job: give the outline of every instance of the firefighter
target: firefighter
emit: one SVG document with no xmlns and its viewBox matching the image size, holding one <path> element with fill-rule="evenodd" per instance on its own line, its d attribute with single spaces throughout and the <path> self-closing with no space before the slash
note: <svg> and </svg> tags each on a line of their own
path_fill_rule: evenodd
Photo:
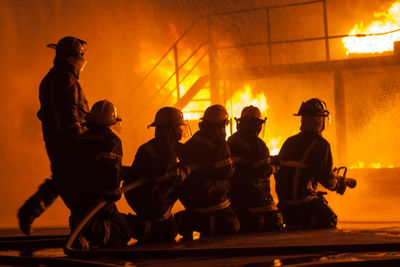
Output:
<svg viewBox="0 0 400 267">
<path fill-rule="evenodd" d="M 329 114 L 324 101 L 316 98 L 311 99 L 302 103 L 298 112 L 295 116 L 301 116 L 301 124 L 300 133 L 287 139 L 280 150 L 279 157 L 281 161 L 289 160 L 297 163 L 298 167 L 287 167 L 281 166 L 280 170 L 275 174 L 276 186 L 276 190 L 279 200 L 278 207 L 282 214 L 286 225 L 290 228 L 325 228 L 336 227 L 337 221 L 337 216 L 329 206 L 326 200 L 321 193 L 316 191 L 318 183 L 325 187 L 328 190 L 340 192 L 343 181 L 332 170 L 333 165 L 330 144 L 322 137 L 322 133 L 325 128 L 325 121 Z"/>
<path fill-rule="evenodd" d="M 178 165 L 177 154 L 176 150 L 183 135 L 187 130 L 182 111 L 172 107 L 162 107 L 156 114 L 154 122 L 147 127 L 155 127 L 155 137 L 146 143 L 139 147 L 131 167 L 126 170 L 125 185 L 140 179 L 145 179 L 146 183 L 136 188 L 125 193 L 125 198 L 130 206 L 136 214 L 136 216 L 129 214 L 128 219 L 134 232 L 133 237 L 138 240 L 138 243 L 163 242 L 167 242 L 174 241 L 178 233 L 174 217 L 171 211 L 174 204 L 178 198 L 178 189 L 182 181 L 181 173 Z M 163 180 L 157 179 L 159 177 L 163 177 Z"/>
<path fill-rule="evenodd" d="M 193 239 L 193 231 L 200 232 L 200 236 L 209 236 L 234 234 L 238 232 L 240 225 L 236 215 L 230 206 L 230 200 L 228 196 L 230 189 L 231 179 L 234 169 L 232 164 L 229 146 L 225 139 L 226 137 L 226 127 L 229 123 L 227 110 L 221 105 L 214 105 L 207 108 L 199 125 L 200 130 L 193 135 L 181 148 L 180 153 L 181 160 L 186 167 L 191 166 L 193 170 L 183 182 L 180 192 L 180 199 L 186 210 L 176 214 L 176 219 L 178 223 L 180 234 L 187 240 Z"/>
<path fill-rule="evenodd" d="M 283 226 L 283 221 L 282 216 L 277 209 L 270 191 L 270 177 L 274 168 L 269 162 L 270 153 L 267 147 L 263 140 L 258 137 L 267 118 L 262 118 L 260 109 L 254 106 L 247 106 L 241 111 L 241 116 L 237 121 L 237 132 L 232 135 L 228 140 L 232 155 L 237 161 L 234 177 L 232 177 L 231 194 L 232 207 L 236 212 L 240 221 L 240 231 L 245 233 L 261 231 L 282 230 Z"/>
<path fill-rule="evenodd" d="M 52 175 L 50 179 L 46 179 L 35 194 L 30 197 L 23 205 L 18 212 L 19 225 L 22 232 L 28 235 L 31 233 L 31 225 L 35 218 L 39 217 L 52 203 L 58 195 L 55 182 L 60 177 L 67 176 L 70 169 L 71 149 L 78 138 L 85 130 L 82 124 L 89 109 L 85 95 L 78 81 L 80 74 L 86 63 L 85 54 L 87 45 L 85 41 L 77 38 L 68 36 L 63 38 L 56 44 L 49 44 L 48 47 L 55 49 L 56 53 L 53 66 L 41 82 L 39 90 L 40 108 L 37 115 L 42 124 L 42 129 L 47 153 L 50 160 Z"/>
<path fill-rule="evenodd" d="M 85 126 L 89 129 L 79 137 L 75 151 L 75 161 L 72 167 L 73 175 L 59 179 L 56 182 L 59 189 L 60 196 L 71 212 L 70 221 L 71 230 L 73 230 L 87 213 L 89 209 L 99 201 L 103 196 L 110 202 L 97 213 L 88 223 L 83 229 L 78 239 L 80 243 L 77 247 L 88 248 L 97 248 L 104 247 L 111 248 L 124 246 L 131 239 L 131 229 L 123 214 L 119 213 L 116 206 L 113 202 L 119 200 L 121 196 L 120 183 L 120 178 L 122 154 L 122 146 L 120 138 L 114 133 L 112 128 L 121 120 L 118 116 L 115 106 L 110 102 L 106 100 L 102 100 L 95 103 L 92 107 L 90 112 L 86 117 Z"/>
</svg>

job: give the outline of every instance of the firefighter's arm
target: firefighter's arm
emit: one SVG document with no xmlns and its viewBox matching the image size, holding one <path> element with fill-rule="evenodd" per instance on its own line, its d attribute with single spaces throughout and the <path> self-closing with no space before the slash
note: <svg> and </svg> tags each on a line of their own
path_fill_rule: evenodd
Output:
<svg viewBox="0 0 400 267">
<path fill-rule="evenodd" d="M 101 167 L 102 165 L 101 171 L 104 177 L 107 177 L 107 180 L 105 182 L 105 186 L 106 190 L 105 197 L 108 201 L 113 201 L 113 202 L 117 201 L 121 198 L 120 181 L 120 174 L 122 166 L 122 145 L 120 140 L 114 140 L 110 145 L 109 149 L 97 155 L 96 159 L 102 162 Z"/>
<path fill-rule="evenodd" d="M 340 167 L 339 169 L 335 168 L 332 171 L 332 175 L 336 181 L 336 186 L 335 191 L 339 194 L 343 195 L 347 187 L 353 188 L 356 186 L 357 182 L 355 179 L 346 177 L 347 169 L 346 167 Z M 343 169 L 344 169 L 344 171 L 343 175 L 340 175 L 340 170 Z"/>
<path fill-rule="evenodd" d="M 351 178 L 346 178 L 347 168 L 343 167 L 339 168 L 340 169 L 334 168 L 332 171 L 332 165 L 333 165 L 331 152 L 329 144 L 327 145 L 320 155 L 323 155 L 323 159 L 321 162 L 319 172 L 317 177 L 320 177 L 319 182 L 326 188 L 332 191 L 336 191 L 339 194 L 343 195 L 347 187 L 354 188 L 356 185 L 356 180 Z M 344 171 L 343 176 L 339 173 L 342 168 Z"/>
<path fill-rule="evenodd" d="M 332 170 L 333 166 L 333 161 L 332 157 L 331 150 L 329 143 L 321 142 L 316 147 L 312 155 L 310 164 L 313 171 L 313 176 L 317 178 L 318 182 L 327 189 L 331 191 L 335 191 L 337 186 L 337 177 L 333 174 Z"/>
<path fill-rule="evenodd" d="M 61 126 L 61 130 L 71 137 L 74 138 L 78 137 L 83 132 L 83 128 L 79 119 L 78 108 L 78 86 L 72 78 L 67 75 L 62 75 L 57 79 L 56 86 L 56 92 L 57 96 L 55 105 L 59 116 Z"/>
</svg>

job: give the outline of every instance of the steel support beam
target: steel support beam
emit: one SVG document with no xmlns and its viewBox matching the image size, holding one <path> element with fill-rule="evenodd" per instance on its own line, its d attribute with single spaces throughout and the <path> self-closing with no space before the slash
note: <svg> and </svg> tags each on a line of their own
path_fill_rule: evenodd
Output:
<svg viewBox="0 0 400 267">
<path fill-rule="evenodd" d="M 334 92 L 335 112 L 334 114 L 336 130 L 336 138 L 337 154 L 338 164 L 341 166 L 347 164 L 347 134 L 346 119 L 346 115 L 345 86 L 343 72 L 337 69 L 334 73 Z"/>
</svg>

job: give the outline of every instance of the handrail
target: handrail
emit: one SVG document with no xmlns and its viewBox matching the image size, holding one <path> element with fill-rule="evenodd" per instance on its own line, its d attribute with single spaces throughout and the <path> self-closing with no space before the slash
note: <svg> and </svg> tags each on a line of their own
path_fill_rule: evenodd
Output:
<svg viewBox="0 0 400 267">
<path fill-rule="evenodd" d="M 201 47 L 202 47 L 207 43 L 203 43 L 199 45 L 185 61 L 178 67 L 178 71 L 181 70 L 184 65 L 199 51 Z M 177 71 L 174 71 L 169 77 L 160 87 L 157 91 L 156 94 L 158 94 L 169 82 L 172 78 L 173 77 L 177 74 Z M 183 80 L 185 79 L 181 80 L 180 79 L 180 84 Z"/>
<path fill-rule="evenodd" d="M 262 10 L 275 9 L 289 7 L 294 6 L 298 6 L 317 3 L 324 1 L 325 0 L 311 0 L 313 1 L 308 1 L 304 2 L 287 4 L 277 5 L 273 6 L 261 7 L 246 9 L 231 11 L 215 13 L 210 14 L 207 16 L 219 16 L 235 14 L 252 12 Z"/>
<path fill-rule="evenodd" d="M 140 87 L 144 82 L 153 72 L 168 55 L 174 48 L 188 33 L 197 23 L 199 21 L 206 16 L 200 16 L 193 22 L 174 43 L 163 55 L 159 60 L 153 67 L 145 76 L 136 86 L 134 89 L 134 90 Z"/>
<path fill-rule="evenodd" d="M 217 50 L 228 49 L 236 49 L 246 47 L 268 45 L 269 57 L 270 64 L 272 67 L 272 56 L 271 51 L 272 45 L 304 42 L 325 40 L 326 52 L 326 60 L 329 61 L 329 45 L 328 40 L 333 39 L 349 37 L 362 37 L 375 36 L 393 33 L 399 31 L 399 29 L 382 33 L 370 34 L 356 34 L 352 35 L 346 34 L 329 36 L 327 32 L 327 24 L 326 15 L 324 12 L 324 23 L 325 35 L 320 37 L 307 38 L 301 39 L 272 41 L 269 31 L 267 42 L 253 42 L 224 46 L 216 47 Z M 289 7 L 306 5 L 318 3 L 324 3 L 324 11 L 326 7 L 326 0 L 311 0 L 306 2 L 277 5 L 273 6 L 261 7 L 246 9 L 224 12 L 214 13 L 200 16 L 186 28 L 183 33 L 157 62 L 139 83 L 134 89 L 135 90 L 141 86 L 144 82 L 154 71 L 168 55 L 172 50 L 177 49 L 178 44 L 192 29 L 198 22 L 205 18 L 235 14 L 245 13 L 263 10 L 267 10 L 267 18 L 269 15 L 269 10 L 273 9 Z M 179 90 L 179 84 L 183 82 L 198 64 L 206 55 L 202 55 L 200 60 L 184 75 L 183 79 L 178 78 L 179 71 L 183 68 L 194 55 L 198 53 L 201 47 L 208 43 L 204 42 L 197 47 L 183 63 L 178 66 L 175 70 L 168 78 L 151 97 L 150 99 L 154 99 L 166 86 L 175 75 L 177 78 L 177 84 L 173 91 L 169 92 L 166 97 L 161 103 L 165 103 L 172 94 L 175 89 Z M 140 112 L 144 110 L 142 106 Z"/>
<path fill-rule="evenodd" d="M 162 56 L 157 62 L 144 77 L 133 89 L 134 91 L 141 86 L 154 71 L 168 55 L 176 46 L 191 30 L 200 20 L 211 17 L 228 15 L 231 14 L 236 14 L 256 11 L 261 10 L 267 10 L 271 9 L 288 7 L 293 6 L 297 6 L 316 3 L 324 1 L 325 0 L 314 0 L 298 3 L 287 4 L 271 6 L 239 10 L 224 12 L 211 13 L 211 14 L 200 16 L 188 26 L 182 34 L 171 46 Z"/>
<path fill-rule="evenodd" d="M 207 54 L 208 53 L 208 49 L 199 59 L 193 66 L 185 75 L 180 81 L 181 84 L 191 73 L 194 69 L 194 68 L 198 66 Z M 168 98 L 173 94 L 174 90 L 171 90 L 161 103 L 162 106 L 166 101 L 167 103 Z"/>
<path fill-rule="evenodd" d="M 225 46 L 217 47 L 217 49 L 229 49 L 245 47 L 251 46 L 255 46 L 273 44 L 283 44 L 287 43 L 304 42 L 310 41 L 323 40 L 327 38 L 330 39 L 340 38 L 353 37 L 358 37 L 363 38 L 361 37 L 378 36 L 388 34 L 389 34 L 400 31 L 400 27 L 399 29 L 381 33 L 361 34 L 355 34 L 351 35 L 347 34 L 340 35 L 336 35 L 325 37 L 319 37 L 309 38 L 290 40 L 273 41 L 267 42 L 259 42 L 242 44 L 229 46 Z"/>
</svg>

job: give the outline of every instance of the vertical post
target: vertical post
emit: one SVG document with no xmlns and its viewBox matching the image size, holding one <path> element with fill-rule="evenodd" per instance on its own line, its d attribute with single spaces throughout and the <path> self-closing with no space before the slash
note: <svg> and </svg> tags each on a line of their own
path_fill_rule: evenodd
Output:
<svg viewBox="0 0 400 267">
<path fill-rule="evenodd" d="M 222 92 L 220 92 L 219 84 L 218 71 L 218 59 L 217 61 L 218 54 L 215 39 L 214 25 L 212 21 L 212 16 L 207 17 L 208 33 L 208 47 L 209 69 L 209 74 L 210 92 L 211 104 L 225 104 L 220 102 L 222 100 L 221 98 Z"/>
<path fill-rule="evenodd" d="M 178 46 L 177 42 L 174 46 L 174 50 L 175 68 L 176 85 L 177 97 L 177 101 L 181 100 L 180 99 L 180 90 L 179 73 L 179 68 L 178 53 L 177 44 Z"/>
<path fill-rule="evenodd" d="M 327 16 L 327 11 L 326 0 L 323 0 L 323 7 L 324 25 L 324 30 L 325 44 L 326 56 L 326 60 L 328 61 L 330 60 L 329 43 L 328 27 Z"/>
<path fill-rule="evenodd" d="M 338 164 L 346 164 L 347 156 L 347 132 L 346 125 L 345 92 L 345 87 L 343 73 L 341 70 L 334 70 L 334 88 L 335 110 L 335 122 L 336 128 L 337 150 Z"/>
<path fill-rule="evenodd" d="M 268 7 L 266 11 L 267 23 L 267 33 L 268 49 L 269 65 L 271 68 L 272 64 L 272 52 L 271 35 L 270 18 L 270 10 Z"/>
</svg>

